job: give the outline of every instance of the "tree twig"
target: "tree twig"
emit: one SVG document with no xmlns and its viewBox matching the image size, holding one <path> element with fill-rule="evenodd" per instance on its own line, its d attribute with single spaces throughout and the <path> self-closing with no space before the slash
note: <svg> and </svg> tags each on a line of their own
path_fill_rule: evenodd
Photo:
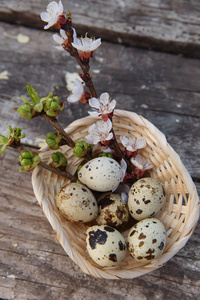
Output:
<svg viewBox="0 0 200 300">
<path fill-rule="evenodd" d="M 72 175 L 68 172 L 66 171 L 62 171 L 52 167 L 48 165 L 41 161 L 39 164 L 40 165 L 47 170 L 52 172 L 60 176 L 62 176 L 69 179 L 74 182 L 78 181 L 77 180 L 77 176 L 76 175 Z"/>
<path fill-rule="evenodd" d="M 66 141 L 68 146 L 72 148 L 76 147 L 75 146 L 75 143 L 71 138 L 64 130 L 58 121 L 55 117 L 51 117 L 45 114 L 46 113 L 41 113 L 40 116 L 49 122 L 59 133 L 59 134 L 63 136 L 63 137 Z"/>
</svg>

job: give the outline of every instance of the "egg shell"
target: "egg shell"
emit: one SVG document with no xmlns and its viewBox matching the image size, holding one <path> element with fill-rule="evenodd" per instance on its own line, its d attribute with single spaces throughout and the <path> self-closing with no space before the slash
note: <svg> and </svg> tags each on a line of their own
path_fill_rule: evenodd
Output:
<svg viewBox="0 0 200 300">
<path fill-rule="evenodd" d="M 82 167 L 78 173 L 78 176 L 79 180 L 89 188 L 96 191 L 103 192 L 110 191 L 116 188 L 119 184 L 121 180 L 122 175 L 122 171 L 121 167 L 116 160 L 113 159 L 108 157 L 98 157 L 91 160 L 84 165 Z"/>
<path fill-rule="evenodd" d="M 96 200 L 94 196 L 90 190 L 86 187 L 81 184 L 77 183 L 70 183 L 65 186 L 60 190 L 56 196 L 56 203 L 57 207 L 61 214 L 69 220 L 77 222 L 89 222 L 96 218 L 96 217 L 98 213 L 98 208 Z"/>
<path fill-rule="evenodd" d="M 133 184 L 130 189 L 128 196 L 128 205 L 129 211 L 133 218 L 137 220 L 141 220 L 150 217 L 154 216 L 161 208 L 165 202 L 166 200 L 165 193 L 162 184 L 155 179 L 150 177 L 146 177 L 148 178 L 144 178 L 140 179 Z"/>
<path fill-rule="evenodd" d="M 108 225 L 116 228 L 120 227 L 124 225 L 128 222 L 129 217 L 129 213 L 128 208 L 125 204 L 120 195 L 116 193 L 109 192 L 103 194 L 98 198 L 97 202 L 99 210 L 98 217 L 97 215 L 96 221 L 98 225 Z"/>
<path fill-rule="evenodd" d="M 119 265 L 125 257 L 127 248 L 126 247 L 126 243 L 124 238 L 121 233 L 114 228 L 110 226 L 100 225 L 96 225 L 87 229 L 86 244 L 88 252 L 93 261 L 94 261 L 99 265 L 105 267 L 110 267 Z"/>
<path fill-rule="evenodd" d="M 144 262 L 149 262 L 159 257 L 163 252 L 166 245 L 166 232 L 164 224 L 159 220 L 155 218 L 149 218 L 142 220 L 133 226 L 130 230 L 127 239 L 128 245 L 128 249 L 130 253 L 137 261 Z"/>
</svg>

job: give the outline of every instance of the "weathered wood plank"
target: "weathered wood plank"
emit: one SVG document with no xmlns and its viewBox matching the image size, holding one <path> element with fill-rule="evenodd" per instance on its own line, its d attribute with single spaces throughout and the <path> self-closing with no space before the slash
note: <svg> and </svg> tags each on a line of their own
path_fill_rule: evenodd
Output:
<svg viewBox="0 0 200 300">
<path fill-rule="evenodd" d="M 180 155 L 191 175 L 199 179 L 200 151 L 199 123 L 200 111 L 200 91 L 199 87 L 200 63 L 199 59 L 190 59 L 179 56 L 132 48 L 108 43 L 103 43 L 96 53 L 91 65 L 91 71 L 98 94 L 107 91 L 117 100 L 117 108 L 130 110 L 143 115 L 159 128 L 167 137 L 170 144 Z M 66 88 L 66 71 L 70 77 L 81 70 L 68 54 L 59 52 L 54 46 L 54 42 L 51 37 L 51 33 L 2 23 L 0 30 L 0 73 L 8 71 L 8 79 L 0 79 L 1 103 L 0 120 L 1 130 L 5 131 L 8 124 L 22 127 L 27 134 L 26 142 L 37 144 L 37 137 L 44 139 L 46 133 L 52 130 L 50 126 L 45 121 L 37 119 L 29 121 L 21 119 L 17 112 L 13 112 L 15 108 L 22 104 L 19 96 L 27 94 L 25 85 L 28 81 L 37 89 L 41 97 L 47 95 L 51 90 L 65 102 L 69 93 Z M 67 126 L 73 120 L 87 115 L 88 106 L 82 106 L 78 104 L 67 104 L 63 113 L 59 118 L 63 126 Z M 20 33 L 31 37 L 28 44 L 19 44 L 16 39 L 8 38 L 7 34 L 16 36 Z"/>
<path fill-rule="evenodd" d="M 0 292 L 0 298 L 7 299 L 27 299 L 31 300 L 62 299 L 94 299 L 98 294 L 98 299 L 124 299 L 129 300 L 135 298 L 139 300 L 148 299 L 174 300 L 180 297 L 184 300 L 197 299 L 200 291 L 199 276 L 200 226 L 198 224 L 192 236 L 184 248 L 162 268 L 154 271 L 144 276 L 131 280 L 122 280 L 118 281 L 112 280 L 97 279 L 84 274 L 71 260 L 66 254 L 58 242 L 51 227 L 42 212 L 33 194 L 30 178 L 31 174 L 23 174 L 18 171 L 19 167 L 16 163 L 17 158 L 17 154 L 13 149 L 9 149 L 0 158 L 0 165 L 2 177 L 0 184 Z M 200 191 L 200 185 L 197 185 L 199 193 Z"/>
<path fill-rule="evenodd" d="M 108 1 L 102 0 L 71 1 L 63 0 L 64 8 L 72 12 L 74 23 L 79 33 L 82 34 L 87 31 L 93 36 L 101 37 L 106 41 L 125 44 L 140 47 L 168 52 L 179 53 L 195 57 L 200 57 L 200 5 L 198 0 L 190 1 L 179 0 L 171 1 L 151 0 L 153 1 L 143 0 L 121 0 L 117 1 L 113 0 Z M 19 1 L 21 0 L 1 0 L 0 7 L 0 20 L 4 21 L 38 28 L 41 28 L 45 25 L 40 21 L 39 15 L 46 7 L 49 1 L 45 0 Z"/>
<path fill-rule="evenodd" d="M 182 298 L 183 300 L 198 299 L 200 291 L 199 276 L 200 226 L 198 224 L 192 236 L 184 248 L 162 268 L 144 276 L 131 280 L 109 281 L 102 279 L 98 279 L 85 275 L 71 260 L 66 254 L 58 242 L 51 227 L 46 219 L 33 194 L 31 183 L 31 174 L 23 174 L 18 171 L 20 167 L 16 160 L 18 155 L 13 149 L 8 149 L 0 158 L 1 181 L 0 188 L 0 298 L 7 299 L 43 299 L 94 299 L 98 294 L 98 299 L 161 299 L 161 300 Z M 138 49 L 107 43 L 103 43 L 96 54 L 91 66 L 92 74 L 99 94 L 107 90 L 118 102 L 118 108 L 136 111 L 149 119 L 166 134 L 170 143 L 180 155 L 192 176 L 199 180 L 199 162 L 200 158 L 199 121 L 200 96 L 198 79 L 200 70 L 200 61 L 196 59 L 183 58 L 178 56 Z M 29 121 L 21 119 L 14 110 L 21 104 L 20 95 L 27 95 L 25 85 L 28 81 L 35 86 L 41 96 L 45 96 L 50 90 L 65 100 L 68 94 L 66 87 L 66 70 L 71 74 L 78 71 L 76 64 L 66 53 L 61 54 L 53 46 L 50 33 L 2 23 L 0 29 L 0 73 L 8 71 L 7 79 L 0 79 L 0 126 L 3 131 L 8 123 L 14 126 L 20 125 L 28 134 L 26 141 L 32 144 L 37 144 L 37 137 L 43 138 L 51 128 L 48 124 L 38 119 Z M 62 125 L 66 126 L 75 119 L 87 115 L 88 107 L 76 104 L 67 106 L 60 118 Z M 30 42 L 22 45 L 15 39 L 6 37 L 5 33 L 16 36 L 20 33 L 30 37 Z M 199 194 L 200 184 L 196 181 Z"/>
</svg>

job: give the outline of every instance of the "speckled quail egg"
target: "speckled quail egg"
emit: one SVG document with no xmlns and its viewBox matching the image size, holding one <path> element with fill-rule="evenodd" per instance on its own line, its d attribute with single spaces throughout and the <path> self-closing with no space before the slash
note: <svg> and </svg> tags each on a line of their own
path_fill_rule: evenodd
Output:
<svg viewBox="0 0 200 300">
<path fill-rule="evenodd" d="M 162 184 L 155 179 L 150 177 L 146 177 L 148 178 L 144 178 L 140 179 L 133 184 L 130 189 L 128 196 L 128 205 L 129 211 L 133 218 L 137 220 L 141 220 L 150 217 L 154 216 L 161 208 L 165 202 L 166 198 L 165 197 L 165 193 Z"/>
<path fill-rule="evenodd" d="M 81 184 L 77 183 L 70 183 L 65 186 L 60 190 L 56 196 L 56 203 L 57 207 L 61 214 L 69 220 L 77 222 L 89 222 L 96 218 L 96 217 L 98 213 L 98 208 L 96 200 L 94 196 L 90 190 L 86 187 Z"/>
<path fill-rule="evenodd" d="M 153 260 L 159 257 L 163 252 L 166 245 L 166 232 L 164 224 L 159 220 L 155 218 L 148 218 L 143 220 L 142 220 L 136 224 L 130 229 L 127 240 L 128 244 L 128 249 L 131 255 L 138 261 L 144 262 L 148 262 Z"/>
<path fill-rule="evenodd" d="M 129 213 L 128 208 L 125 204 L 120 195 L 115 193 L 109 192 L 102 194 L 97 201 L 97 202 L 99 208 L 99 212 L 96 221 L 98 225 L 108 225 L 117 228 L 126 224 L 129 218 Z"/>
<path fill-rule="evenodd" d="M 87 229 L 86 244 L 88 252 L 93 261 L 95 261 L 99 265 L 105 267 L 110 267 L 119 265 L 125 257 L 127 248 L 126 247 L 126 243 L 124 238 L 120 232 L 110 226 L 100 225 L 96 225 Z"/>
<path fill-rule="evenodd" d="M 79 180 L 89 188 L 96 191 L 103 192 L 110 191 L 116 188 L 119 184 L 121 180 L 122 174 L 122 169 L 121 167 L 116 160 L 113 159 L 108 157 L 98 157 L 91 160 L 84 165 L 82 167 L 78 173 L 78 176 Z"/>
</svg>

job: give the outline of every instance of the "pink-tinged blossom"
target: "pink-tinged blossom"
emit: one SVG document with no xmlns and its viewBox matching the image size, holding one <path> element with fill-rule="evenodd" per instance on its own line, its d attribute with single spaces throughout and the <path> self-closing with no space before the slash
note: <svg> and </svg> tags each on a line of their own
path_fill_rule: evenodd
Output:
<svg viewBox="0 0 200 300">
<path fill-rule="evenodd" d="M 61 29 L 60 30 L 60 35 L 57 34 L 57 33 L 52 36 L 54 40 L 57 44 L 58 44 L 60 45 L 55 47 L 59 50 L 63 50 L 67 48 L 68 46 L 69 41 L 67 36 L 65 32 L 65 30 Z"/>
<path fill-rule="evenodd" d="M 116 100 L 112 99 L 114 100 L 110 101 L 110 98 L 108 93 L 105 93 L 101 94 L 99 99 L 98 99 L 94 97 L 89 100 L 89 105 L 95 110 L 87 112 L 92 116 L 102 116 L 103 120 L 106 121 L 107 121 L 109 117 L 112 117 L 114 109 L 116 105 Z"/>
<path fill-rule="evenodd" d="M 127 155 L 130 156 L 130 155 L 134 156 L 136 155 L 138 150 L 144 148 L 146 146 L 146 142 L 145 138 L 141 137 L 141 136 L 137 138 L 133 137 L 128 138 L 125 136 L 120 136 L 120 140 L 122 144 L 125 148 L 127 152 Z"/>
<path fill-rule="evenodd" d="M 73 103 L 78 102 L 78 101 L 84 104 L 87 103 L 88 100 L 87 100 L 89 96 L 89 93 L 84 91 L 84 88 L 82 83 L 77 79 L 75 79 L 75 82 L 73 87 L 72 88 L 71 94 L 67 97 L 68 102 Z"/>
<path fill-rule="evenodd" d="M 126 174 L 127 168 L 127 164 L 125 160 L 123 158 L 120 163 L 121 168 L 122 170 L 122 174 L 121 181 L 122 183 Z"/>
<path fill-rule="evenodd" d="M 116 190 L 115 189 L 115 193 L 120 194 L 122 199 L 125 204 L 129 203 L 128 202 L 128 195 L 130 188 L 130 186 L 126 184 L 120 184 Z"/>
<path fill-rule="evenodd" d="M 153 165 L 148 162 L 149 161 L 140 155 L 138 154 L 137 153 L 136 157 L 132 158 L 134 157 L 131 158 L 131 163 L 135 166 L 135 170 L 134 171 L 135 175 L 139 175 L 141 177 L 144 175 L 145 171 L 153 168 Z"/>
<path fill-rule="evenodd" d="M 90 144 L 96 144 L 99 142 L 103 143 L 101 144 L 106 144 L 113 138 L 113 134 L 114 133 L 110 132 L 112 128 L 112 123 L 109 118 L 107 122 L 103 121 L 98 121 L 97 123 L 93 124 L 90 126 L 88 131 L 89 133 L 85 138 L 86 142 Z"/>
<path fill-rule="evenodd" d="M 79 51 L 79 57 L 81 58 L 90 59 L 88 58 L 92 57 L 92 52 L 96 49 L 101 45 L 101 38 L 97 39 L 96 40 L 92 38 L 88 38 L 86 33 L 85 38 L 81 37 L 82 38 L 77 38 L 77 35 L 75 29 L 73 31 L 73 41 L 72 46 L 78 50 Z"/>
<path fill-rule="evenodd" d="M 50 27 L 55 25 L 56 28 L 60 29 L 61 25 L 57 23 L 61 22 L 62 24 L 65 22 L 63 12 L 63 5 L 61 1 L 59 1 L 59 3 L 53 1 L 48 4 L 46 11 L 41 13 L 40 16 L 43 21 L 49 23 L 43 28 L 46 29 L 50 28 Z"/>
</svg>

